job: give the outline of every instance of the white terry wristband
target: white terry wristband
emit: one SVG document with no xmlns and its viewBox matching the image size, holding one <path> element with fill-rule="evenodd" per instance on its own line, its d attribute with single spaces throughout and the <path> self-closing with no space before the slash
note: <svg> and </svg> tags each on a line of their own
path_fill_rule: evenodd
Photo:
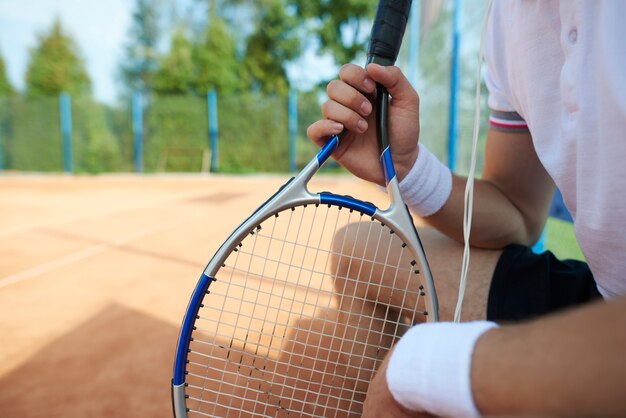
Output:
<svg viewBox="0 0 626 418">
<path fill-rule="evenodd" d="M 404 407 L 413 411 L 424 411 L 441 417 L 472 418 L 481 416 L 475 405 L 472 393 L 470 377 L 472 352 L 476 342 L 481 335 L 497 325 L 489 320 L 465 323 L 431 323 L 418 325 L 410 329 L 397 343 L 389 361 L 386 376 L 389 389 L 395 400 Z"/>
<path fill-rule="evenodd" d="M 419 216 L 428 216 L 433 214 L 443 207 L 450 195 L 452 188 L 452 174 L 449 168 L 440 162 L 425 146 L 420 143 L 419 146 L 418 156 L 413 166 L 407 175 L 400 183 L 400 190 L 408 206 Z"/>
</svg>

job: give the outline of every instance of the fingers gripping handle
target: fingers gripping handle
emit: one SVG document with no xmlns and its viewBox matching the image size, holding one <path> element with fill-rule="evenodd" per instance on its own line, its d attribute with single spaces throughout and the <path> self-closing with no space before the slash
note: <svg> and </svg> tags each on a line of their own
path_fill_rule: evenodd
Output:
<svg viewBox="0 0 626 418">
<path fill-rule="evenodd" d="M 380 0 L 371 33 L 370 43 L 368 50 L 368 63 L 372 62 L 383 65 L 393 65 L 396 61 L 409 16 L 411 4 L 411 0 Z"/>
<path fill-rule="evenodd" d="M 374 23 L 372 28 L 368 53 L 367 63 L 374 63 L 386 66 L 394 65 L 399 52 L 409 15 L 412 0 L 380 0 L 378 6 Z M 396 176 L 390 154 L 387 124 L 387 110 L 389 103 L 389 94 L 383 86 L 379 84 L 377 85 L 376 102 L 377 137 L 381 157 L 381 161 L 385 174 L 387 184 Z"/>
</svg>

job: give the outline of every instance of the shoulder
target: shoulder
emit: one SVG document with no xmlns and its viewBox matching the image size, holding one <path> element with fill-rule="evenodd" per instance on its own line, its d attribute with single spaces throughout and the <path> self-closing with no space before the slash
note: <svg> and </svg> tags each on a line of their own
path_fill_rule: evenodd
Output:
<svg viewBox="0 0 626 418">
<path fill-rule="evenodd" d="M 486 69 L 485 80 L 489 93 L 488 103 L 490 108 L 498 111 L 515 112 L 528 121 L 532 102 L 540 92 L 546 91 L 544 87 L 558 86 L 558 79 L 554 80 L 552 75 L 558 76 L 558 69 L 562 64 L 562 55 L 560 51 L 560 22 L 558 2 L 506 0 L 494 0 L 488 22 L 485 50 Z"/>
</svg>

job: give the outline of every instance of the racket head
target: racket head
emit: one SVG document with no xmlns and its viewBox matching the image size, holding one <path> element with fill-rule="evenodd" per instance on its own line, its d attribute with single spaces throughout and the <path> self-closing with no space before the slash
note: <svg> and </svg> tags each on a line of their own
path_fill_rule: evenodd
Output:
<svg viewBox="0 0 626 418">
<path fill-rule="evenodd" d="M 287 184 L 240 226 L 222 246 L 207 266 L 193 294 L 184 319 L 178 344 L 172 391 L 175 416 L 315 416 L 360 417 L 368 384 L 390 348 L 407 327 L 417 322 L 438 320 L 437 298 L 427 261 L 409 212 L 403 203 L 388 145 L 386 123 L 388 93 L 379 94 L 378 122 L 381 157 L 392 205 L 383 212 L 371 204 L 346 196 L 310 193 L 306 186 L 313 175 L 338 146 L 339 138 L 334 136 L 299 175 Z M 390 65 L 395 61 L 408 16 L 411 0 L 380 0 L 367 61 Z"/>
<path fill-rule="evenodd" d="M 238 228 L 221 247 L 206 267 L 190 300 L 179 337 L 173 383 L 173 401 L 175 417 L 216 416 L 360 416 L 368 383 L 391 346 L 411 323 L 437 320 L 437 302 L 432 279 L 421 244 L 405 207 L 393 205 L 384 211 L 358 199 L 326 193 L 312 194 L 305 187 L 315 169 L 305 170 L 287 184 Z"/>
</svg>

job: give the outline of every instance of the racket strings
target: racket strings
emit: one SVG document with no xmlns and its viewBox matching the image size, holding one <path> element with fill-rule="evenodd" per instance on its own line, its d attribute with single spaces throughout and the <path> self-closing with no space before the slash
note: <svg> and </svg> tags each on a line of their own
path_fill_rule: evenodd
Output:
<svg viewBox="0 0 626 418">
<path fill-rule="evenodd" d="M 320 250 L 322 248 L 322 235 L 320 234 L 317 240 L 317 245 L 313 249 L 309 244 L 313 235 L 313 227 L 316 222 L 311 222 L 311 227 L 305 248 L 305 255 L 308 250 L 312 250 L 314 253 L 313 265 L 315 265 L 320 254 Z M 330 211 L 324 211 L 323 221 L 321 224 L 322 230 L 327 229 L 328 228 L 327 224 Z M 307 284 L 307 294 L 309 290 L 314 271 L 311 271 L 309 275 L 309 280 Z M 299 313 L 301 319 L 305 317 L 304 308 L 304 303 Z M 301 368 L 297 368 L 296 381 L 300 380 Z M 286 362 L 291 364 L 292 362 L 293 353 L 290 353 Z M 333 229 L 336 230 L 339 219 L 337 216 L 334 223 Z M 314 305 L 317 306 L 319 302 L 319 291 L 315 299 Z M 304 269 L 300 268 L 298 270 L 298 282 Z M 307 332 L 306 337 L 305 346 L 307 346 L 309 338 L 311 334 Z M 284 394 L 284 387 L 282 387 L 278 398 L 282 398 Z M 327 254 L 324 264 L 327 264 L 329 260 L 330 254 Z M 286 331 L 287 327 L 285 327 L 285 331 L 283 334 L 283 341 L 286 341 Z M 310 384 L 308 384 L 304 392 L 310 392 Z M 316 218 L 319 206 L 315 205 L 315 216 Z M 330 306 L 330 300 L 329 298 L 326 307 Z M 298 246 L 295 242 L 293 247 L 297 248 Z M 293 306 L 293 299 L 291 302 L 291 306 Z"/>
<path fill-rule="evenodd" d="M 276 278 L 271 280 L 258 274 L 248 273 L 247 280 L 279 284 L 284 287 L 298 288 L 298 285 L 286 279 Z M 418 274 L 415 269 L 405 268 L 397 268 L 391 264 L 382 262 L 372 262 L 373 267 L 383 269 L 395 269 L 399 272 L 410 274 Z M 233 280 L 232 285 L 243 289 L 247 288 L 245 283 L 237 283 L 237 273 L 246 274 L 244 270 L 235 267 L 225 266 L 225 268 L 231 268 L 235 274 L 232 275 Z M 339 279 L 355 283 L 361 282 L 361 280 L 349 276 L 339 275 L 334 276 Z M 309 273 L 313 275 L 322 273 L 321 271 L 302 267 L 300 271 Z M 330 297 L 336 294 L 334 291 L 326 289 L 318 289 L 317 291 Z M 397 289 L 392 282 L 391 284 L 381 284 L 377 287 L 389 289 Z M 284 263 L 279 260 L 273 260 L 277 265 L 293 266 L 287 263 Z M 219 291 L 212 291 L 211 294 L 221 296 L 227 296 L 227 293 L 219 293 Z M 258 290 L 260 294 L 272 295 L 271 291 Z M 342 254 L 335 252 L 327 251 L 328 255 L 339 256 Z M 362 261 L 362 259 L 356 258 L 351 258 L 351 261 L 355 260 Z"/>
<path fill-rule="evenodd" d="M 205 383 L 212 380 L 218 382 L 218 393 L 224 393 L 224 389 L 222 386 L 225 379 L 225 371 L 222 371 L 222 376 L 218 379 L 211 379 L 207 378 L 208 373 L 217 369 L 209 367 L 210 362 L 206 362 L 206 371 L 205 376 L 203 376 Z M 244 262 L 244 267 L 238 270 L 244 272 L 244 289 L 249 288 L 248 283 L 248 274 L 252 271 L 251 264 L 253 260 L 251 256 L 246 266 Z M 223 323 L 222 315 L 225 311 L 228 315 L 225 305 L 229 298 L 225 297 L 224 296 L 222 308 L 220 310 L 219 318 L 217 322 L 219 324 Z M 238 250 L 244 245 L 240 243 L 234 250 L 235 256 L 234 265 L 239 265 L 239 259 L 242 254 Z M 241 356 L 239 360 L 243 359 L 245 351 L 245 347 L 248 342 L 248 333 L 244 338 L 238 340 L 243 343 L 243 348 L 240 352 Z M 267 246 L 265 257 L 261 257 L 263 264 L 261 272 L 258 276 L 263 277 L 267 259 L 267 253 L 271 247 Z M 245 318 L 245 314 L 243 316 L 240 309 L 236 312 L 232 312 L 235 314 L 235 319 L 231 322 L 237 325 L 240 321 L 240 318 Z M 234 352 L 233 347 L 233 343 L 238 339 L 230 337 L 230 341 L 229 350 L 226 357 L 228 360 L 232 352 Z M 255 250 L 258 238 L 258 235 L 254 235 L 254 230 L 250 235 L 254 237 L 252 247 L 251 253 L 255 255 Z M 233 281 L 228 281 L 228 286 L 226 289 L 226 294 L 228 293 L 231 287 L 230 285 Z M 283 249 L 280 250 L 281 258 L 286 240 L 283 240 Z M 202 394 L 206 393 L 206 386 L 202 386 Z M 252 320 L 252 316 L 249 316 L 248 329 Z M 258 299 L 259 293 L 257 287 L 256 297 Z M 232 397 L 228 399 L 231 403 L 235 397 Z M 252 304 L 253 306 L 258 304 L 258 300 Z M 272 238 L 275 234 L 272 230 L 271 236 Z M 260 339 L 263 333 L 262 329 L 259 338 Z M 242 325 L 239 325 L 240 328 L 246 328 Z M 272 229 L 277 225 L 273 223 Z M 255 229 L 260 231 L 260 226 Z M 202 397 L 199 400 L 204 401 Z M 225 338 L 229 338 L 227 334 Z M 291 225 L 291 220 L 288 224 Z M 231 273 L 231 279 L 232 277 L 232 271 Z"/>
<path fill-rule="evenodd" d="M 364 219 L 360 212 L 311 205 L 284 211 L 255 228 L 231 253 L 217 273 L 198 315 L 189 354 L 188 389 L 190 413 L 203 416 L 284 416 L 290 412 L 300 416 L 358 416 L 370 380 L 391 345 L 407 325 L 418 321 L 426 312 L 423 287 L 415 285 L 417 270 L 411 263 L 413 256 L 400 239 L 378 221 Z M 406 306 L 412 307 L 410 315 L 399 314 L 406 311 Z M 362 248 L 374 248 L 373 254 Z"/>
<path fill-rule="evenodd" d="M 361 369 L 364 361 L 368 358 L 363 355 L 356 367 L 358 371 L 354 381 L 358 382 L 354 386 L 350 397 L 352 400 L 349 406 L 350 408 L 357 397 L 357 393 L 364 397 L 364 392 L 358 393 L 357 386 L 359 382 Z M 344 344 L 349 327 L 349 324 L 343 324 L 343 333 L 341 337 L 341 344 L 337 351 L 341 352 L 345 349 Z M 348 261 L 347 271 L 349 271 L 352 264 L 355 259 L 356 245 L 351 245 L 351 249 Z M 348 275 L 339 275 L 339 264 L 338 262 L 333 272 L 335 279 L 340 278 L 347 281 L 350 280 Z M 355 299 L 356 297 L 356 286 L 352 286 L 355 290 L 350 296 L 350 304 L 346 311 L 347 312 L 352 312 Z M 337 332 L 338 322 L 334 322 L 332 335 L 336 335 Z M 346 390 L 346 380 L 344 379 L 340 388 L 340 391 Z M 343 236 L 342 249 L 345 246 L 348 234 L 344 234 Z M 363 263 L 361 263 L 356 277 L 361 277 Z M 359 354 L 351 353 L 349 362 L 354 362 L 354 358 Z M 369 223 L 367 243 L 368 241 L 373 223 Z M 362 224 L 357 222 L 357 228 L 361 228 Z M 359 315 L 363 315 L 363 309 L 360 310 Z M 326 415 L 326 408 L 324 408 L 323 414 Z M 357 229 L 356 236 L 359 236 Z"/>
<path fill-rule="evenodd" d="M 203 385 L 201 391 L 201 395 L 199 399 L 200 404 L 209 403 L 209 401 L 205 401 L 204 396 L 210 393 L 209 389 L 206 385 L 213 380 L 209 378 L 209 374 L 213 372 L 214 368 L 209 367 L 209 363 L 207 362 L 204 367 Z M 221 378 L 217 380 L 218 384 L 217 393 L 223 393 L 223 385 L 225 374 L 223 370 L 222 373 Z M 231 354 L 233 347 L 234 340 L 232 338 L 229 344 L 229 349 L 226 358 L 228 360 Z M 241 243 L 233 250 L 236 259 L 239 259 L 238 248 L 242 247 Z M 223 299 L 222 308 L 225 311 L 227 299 Z M 221 310 L 218 321 L 221 323 L 224 311 Z M 253 241 L 252 247 L 256 248 L 256 236 Z M 235 313 L 236 321 L 239 321 L 239 313 Z M 234 398 L 228 398 L 229 407 Z M 209 291 L 206 293 L 210 293 L 210 289 Z M 201 375 L 195 375 L 199 377 Z"/>
<path fill-rule="evenodd" d="M 205 362 L 193 361 L 190 360 L 189 364 L 201 367 L 206 367 L 206 361 L 217 360 L 223 360 L 223 357 L 215 355 L 205 355 L 196 352 L 195 354 L 202 357 Z M 223 383 L 223 380 L 210 376 L 198 374 L 199 373 L 189 372 L 187 376 L 192 376 L 200 378 L 208 382 Z M 238 350 L 234 348 L 228 348 L 229 354 L 237 354 L 244 355 L 248 353 L 243 350 Z M 339 366 L 343 364 L 342 362 L 328 360 L 328 364 L 331 366 Z M 307 371 L 309 370 L 298 364 L 292 365 L 292 367 L 297 370 Z M 297 376 L 293 380 L 310 384 L 310 380 L 301 379 Z M 370 380 L 361 379 L 357 376 L 354 380 L 360 383 L 368 383 Z M 319 359 L 316 357 L 303 355 L 302 357 L 305 359 L 314 361 Z M 231 374 L 235 374 L 235 372 L 223 371 L 224 375 Z M 189 383 L 189 387 L 199 387 Z M 362 356 L 363 359 L 371 359 L 368 357 Z M 263 370 L 253 367 L 257 371 L 261 371 Z M 238 374 L 242 371 L 240 368 L 236 373 Z M 225 349 L 227 347 L 221 346 L 220 348 Z M 365 390 L 361 393 L 365 394 Z M 205 389 L 203 386 L 201 389 Z"/>
<path fill-rule="evenodd" d="M 230 334 L 209 331 L 208 329 L 198 326 L 197 331 L 201 333 L 210 333 L 219 338 L 230 338 L 235 343 L 245 344 L 248 341 L 244 338 L 240 338 L 234 337 Z M 354 332 L 362 329 L 362 327 L 348 324 L 341 324 L 345 328 L 345 332 Z M 193 341 L 198 344 L 214 345 L 215 341 L 195 337 Z M 382 338 L 389 337 L 393 338 L 398 336 L 397 329 L 396 332 L 380 332 L 379 335 Z M 279 348 L 267 345 L 267 355 L 280 352 Z M 265 333 L 261 330 L 258 334 L 260 338 L 271 338 L 275 335 L 269 332 Z M 313 330 L 311 330 L 309 335 L 322 337 L 327 334 Z M 286 343 L 293 343 L 297 341 L 292 338 L 285 337 L 280 340 Z M 216 325 L 220 324 L 216 321 L 204 317 L 200 317 L 199 320 L 212 322 Z M 280 327 L 289 327 L 290 323 L 285 323 L 277 322 L 276 325 Z M 315 319 L 315 316 L 307 316 L 303 315 L 301 319 Z M 346 311 L 338 310 L 333 310 L 337 313 L 346 313 Z M 198 353 L 198 354 L 209 358 L 206 354 Z M 396 325 L 402 325 L 399 321 Z M 231 349 L 235 352 L 235 347 Z M 282 312 L 289 313 L 288 311 L 284 311 Z"/>
<path fill-rule="evenodd" d="M 366 379 L 376 370 L 381 359 L 379 350 L 377 349 L 374 364 L 369 367 L 371 368 L 366 368 Z M 364 369 L 363 364 L 367 358 L 361 358 L 361 360 L 357 367 L 357 373 L 356 380 L 358 381 Z M 376 253 L 373 258 L 373 260 L 378 260 L 377 254 L 380 248 L 380 244 L 382 236 L 383 235 L 379 232 L 376 247 Z M 369 287 L 373 277 L 374 268 L 371 268 L 369 277 L 368 277 L 365 293 L 366 295 L 369 291 Z M 350 268 L 355 259 L 354 252 L 357 246 L 352 246 L 353 251 L 348 261 L 348 265 L 347 270 L 350 271 Z M 349 311 L 351 311 L 356 298 L 356 291 L 357 285 L 353 286 L 355 290 L 350 301 Z M 366 327 L 367 331 L 366 339 L 368 342 L 371 338 L 370 330 L 373 329 L 371 321 Z M 357 402 L 357 390 L 355 385 L 352 398 L 353 402 Z M 366 242 L 369 242 L 372 224 L 370 222 L 367 234 Z M 356 277 L 360 277 L 362 274 L 363 263 L 360 263 L 358 272 Z M 380 338 L 374 341 L 375 345 L 380 346 L 382 342 Z M 366 305 L 363 302 L 359 314 L 362 315 Z M 388 254 L 391 246 L 391 241 L 389 241 L 389 247 L 386 249 Z M 385 262 L 383 270 L 383 275 L 384 277 L 384 272 L 387 266 Z M 357 228 L 361 228 L 361 224 L 358 224 Z M 359 236 L 358 230 L 355 236 Z M 375 300 L 378 300 L 378 294 Z"/>
<path fill-rule="evenodd" d="M 371 379 L 372 375 L 378 368 L 382 360 L 395 340 L 401 336 L 400 328 L 402 324 L 400 320 L 396 320 L 393 324 L 393 330 L 389 335 L 383 332 L 379 333 L 378 346 L 384 349 L 375 351 L 377 360 L 374 366 L 369 370 L 371 374 L 364 377 L 368 383 Z M 399 289 L 399 273 L 403 273 L 411 275 L 420 273 L 413 266 L 417 263 L 413 259 L 409 264 L 413 267 L 411 268 L 399 268 L 398 265 L 383 264 L 383 278 L 387 269 L 393 269 L 394 272 L 392 284 L 388 287 L 391 289 Z M 405 280 L 406 285 L 401 292 L 403 296 L 399 305 L 394 307 L 401 311 L 406 301 L 406 296 L 411 291 L 407 288 L 410 281 L 410 277 Z M 390 297 L 388 303 L 383 304 L 385 311 L 383 317 L 388 318 L 391 316 L 391 311 L 394 306 Z M 427 311 L 425 310 L 414 310 L 409 320 L 410 324 L 416 323 L 416 314 L 427 315 Z M 368 334 L 368 341 L 374 329 L 373 324 L 374 317 L 370 316 L 370 325 L 366 327 Z M 417 303 L 425 294 L 423 284 L 418 287 Z M 385 258 L 387 260 L 393 250 L 392 242 L 390 239 L 387 249 L 387 254 Z M 381 291 L 384 287 L 379 285 L 377 289 L 376 301 L 381 299 Z M 404 258 L 404 253 L 406 249 L 406 243 L 401 245 L 400 261 Z M 365 369 L 360 367 L 358 368 L 357 380 Z M 370 286 L 372 275 L 374 270 L 372 268 L 368 282 L 368 286 Z M 383 340 L 384 336 L 390 338 L 386 345 Z M 375 255 L 374 260 L 379 259 Z M 375 248 L 379 249 L 380 245 Z"/>
</svg>

